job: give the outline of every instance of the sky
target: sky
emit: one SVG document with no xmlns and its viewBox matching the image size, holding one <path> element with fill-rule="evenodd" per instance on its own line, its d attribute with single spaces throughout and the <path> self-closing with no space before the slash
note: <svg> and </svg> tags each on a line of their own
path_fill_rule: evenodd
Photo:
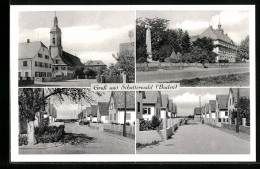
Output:
<svg viewBox="0 0 260 169">
<path fill-rule="evenodd" d="M 51 103 L 56 107 L 57 113 L 57 118 L 60 119 L 77 118 L 79 112 L 80 114 L 81 110 L 91 106 L 91 104 L 93 105 L 97 105 L 99 101 L 100 102 L 109 102 L 111 92 L 102 92 L 102 96 L 98 96 L 95 92 L 91 92 L 91 94 L 89 95 L 94 101 L 90 103 L 88 101 L 84 100 L 81 101 L 83 102 L 77 103 L 73 102 L 68 99 L 65 97 L 64 96 L 65 100 L 62 102 L 60 102 L 56 97 L 52 97 L 51 99 Z"/>
<path fill-rule="evenodd" d="M 84 63 L 89 60 L 101 60 L 109 66 L 112 63 L 116 63 L 116 60 L 112 56 L 113 53 L 117 53 L 119 50 L 119 44 L 122 43 L 130 42 L 127 31 L 135 29 L 135 11 L 57 11 L 56 15 L 58 19 L 58 24 L 62 32 L 62 42 L 63 50 L 79 57 L 82 63 Z M 50 44 L 50 30 L 53 26 L 53 20 L 56 12 L 43 11 L 41 12 L 19 12 L 19 42 L 26 42 L 27 38 L 31 41 L 42 41 L 48 48 Z"/>
<path fill-rule="evenodd" d="M 190 36 L 199 35 L 207 28 L 211 25 L 215 30 L 217 27 L 220 20 L 223 29 L 225 34 L 226 32 L 230 38 L 236 43 L 239 44 L 249 33 L 249 11 L 243 10 L 245 11 L 236 11 L 231 9 L 227 11 L 205 11 L 207 10 L 201 11 L 145 11 L 137 11 L 136 17 L 149 18 L 153 18 L 157 17 L 169 20 L 169 28 L 174 29 L 182 28 L 183 30 L 187 30 Z"/>
<path fill-rule="evenodd" d="M 193 89 L 195 88 L 179 88 L 178 90 L 170 91 L 166 91 L 168 92 L 163 91 L 160 93 L 164 94 L 168 94 L 170 100 L 171 98 L 175 104 L 176 102 L 178 113 L 178 115 L 182 116 L 193 115 L 195 106 L 196 107 L 199 107 L 199 96 L 201 96 L 201 106 L 205 105 L 205 103 L 209 103 L 209 100 L 216 100 L 216 95 L 222 94 L 223 95 L 228 95 L 229 89 L 230 88 L 196 88 L 196 90 Z"/>
</svg>

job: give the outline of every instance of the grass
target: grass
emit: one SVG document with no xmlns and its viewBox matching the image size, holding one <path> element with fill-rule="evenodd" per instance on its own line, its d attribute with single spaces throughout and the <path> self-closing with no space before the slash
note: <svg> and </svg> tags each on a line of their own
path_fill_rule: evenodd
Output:
<svg viewBox="0 0 260 169">
<path fill-rule="evenodd" d="M 159 144 L 159 141 L 154 141 L 151 143 L 142 144 L 140 143 L 136 143 L 136 148 L 141 149 L 141 148 L 145 148 L 145 147 Z"/>
<path fill-rule="evenodd" d="M 218 76 L 201 78 L 185 79 L 178 81 L 171 81 L 168 83 L 180 83 L 180 86 L 249 86 L 249 73 L 243 73 L 241 74 L 236 74 L 222 75 Z"/>
<path fill-rule="evenodd" d="M 67 133 L 66 133 L 63 136 L 63 140 L 62 138 L 63 143 L 65 143 L 73 145 L 77 145 L 86 144 L 94 141 L 95 139 L 92 137 L 90 137 L 84 134 Z"/>
</svg>

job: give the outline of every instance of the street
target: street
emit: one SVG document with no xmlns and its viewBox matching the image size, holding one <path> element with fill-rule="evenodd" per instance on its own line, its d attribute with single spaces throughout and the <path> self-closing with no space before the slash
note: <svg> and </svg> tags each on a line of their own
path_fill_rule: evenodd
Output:
<svg viewBox="0 0 260 169">
<path fill-rule="evenodd" d="M 189 119 L 188 125 L 184 125 L 180 126 L 171 138 L 162 142 L 159 142 L 159 144 L 145 147 L 137 150 L 137 154 L 250 154 L 250 141 L 240 138 L 217 129 L 212 127 L 205 124 L 201 124 L 200 122 L 190 121 Z"/>
<path fill-rule="evenodd" d="M 148 71 L 149 72 L 141 71 L 137 71 L 136 74 L 136 81 L 137 83 L 144 82 L 162 82 L 177 81 L 185 79 L 200 78 L 212 76 L 225 75 L 229 74 L 244 73 L 249 72 L 249 68 L 247 67 L 234 67 L 232 68 L 188 68 L 181 70 L 168 70 Z"/>
<path fill-rule="evenodd" d="M 95 79 L 72 79 L 74 80 L 69 80 L 57 82 L 37 82 L 37 83 L 33 85 L 27 86 L 25 87 L 90 87 L 92 83 L 97 83 L 97 80 Z"/>
<path fill-rule="evenodd" d="M 89 127 L 85 126 L 81 126 L 75 123 L 65 123 L 65 132 L 68 133 L 85 134 L 90 137 L 94 137 L 95 140 L 91 143 L 78 145 L 64 144 L 60 146 L 48 148 L 43 148 L 39 149 L 35 148 L 20 148 L 19 151 L 20 154 L 134 154 L 135 152 L 135 140 L 121 136 L 104 132 L 98 130 L 90 129 Z"/>
</svg>

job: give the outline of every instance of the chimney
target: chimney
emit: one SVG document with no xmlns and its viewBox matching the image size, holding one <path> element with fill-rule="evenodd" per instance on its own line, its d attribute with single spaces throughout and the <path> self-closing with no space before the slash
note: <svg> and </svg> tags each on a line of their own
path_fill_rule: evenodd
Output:
<svg viewBox="0 0 260 169">
<path fill-rule="evenodd" d="M 27 43 L 30 43 L 30 39 L 27 39 Z"/>
</svg>

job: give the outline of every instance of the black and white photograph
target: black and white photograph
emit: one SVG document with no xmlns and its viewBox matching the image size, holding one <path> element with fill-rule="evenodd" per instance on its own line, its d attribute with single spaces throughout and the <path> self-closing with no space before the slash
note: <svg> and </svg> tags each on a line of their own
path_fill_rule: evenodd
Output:
<svg viewBox="0 0 260 169">
<path fill-rule="evenodd" d="M 131 154 L 135 153 L 135 92 L 93 92 L 86 88 L 19 88 L 19 153 L 22 154 Z"/>
<path fill-rule="evenodd" d="M 144 11 L 137 11 L 136 16 L 136 83 L 153 82 L 180 83 L 180 86 L 232 86 L 249 87 L 249 37 L 249 11 L 245 10 L 233 10 L 183 11 L 174 10 L 166 11 L 153 11 L 148 10 Z"/>
<path fill-rule="evenodd" d="M 250 88 L 204 88 L 202 89 L 184 88 L 177 91 L 141 91 L 137 92 L 136 102 L 137 108 L 136 142 L 137 154 L 250 154 Z"/>
<path fill-rule="evenodd" d="M 19 12 L 19 45 L 18 53 L 19 65 L 18 70 L 19 86 L 30 87 L 89 87 L 93 83 L 135 83 L 135 11 L 64 11 L 40 12 Z"/>
</svg>

